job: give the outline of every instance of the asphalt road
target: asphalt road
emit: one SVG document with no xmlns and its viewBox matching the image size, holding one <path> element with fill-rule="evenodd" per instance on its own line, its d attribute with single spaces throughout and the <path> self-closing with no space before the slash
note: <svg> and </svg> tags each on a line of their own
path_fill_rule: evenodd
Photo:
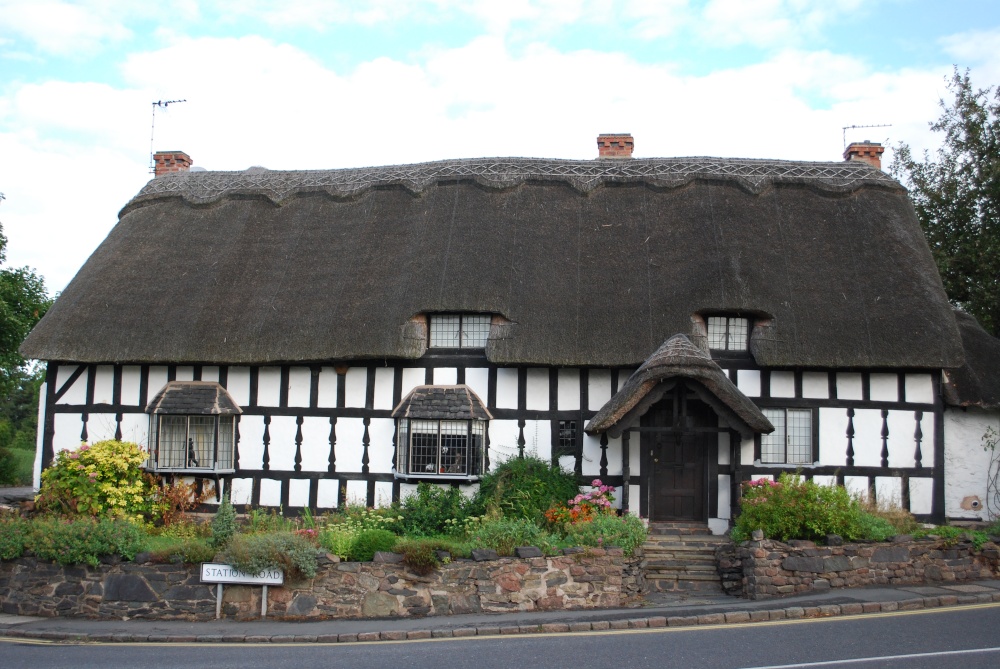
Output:
<svg viewBox="0 0 1000 669">
<path fill-rule="evenodd" d="M 850 668 L 854 669 L 889 668 L 926 669 L 932 668 L 995 669 L 1000 663 L 1000 603 L 973 607 L 714 627 L 676 628 L 534 636 L 494 637 L 375 643 L 278 645 L 274 644 L 51 644 L 5 639 L 0 642 L 0 666 L 7 669 L 61 667 L 107 669 L 122 667 L 231 667 L 235 669 L 290 667 L 297 669 L 360 667 L 432 667 L 436 669 L 507 669 L 513 667 L 593 669 L 634 668 L 735 669 Z"/>
</svg>

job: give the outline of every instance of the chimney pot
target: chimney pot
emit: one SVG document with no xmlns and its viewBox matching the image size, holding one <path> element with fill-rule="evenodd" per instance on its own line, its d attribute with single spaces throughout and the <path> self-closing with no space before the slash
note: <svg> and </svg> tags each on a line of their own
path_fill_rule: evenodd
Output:
<svg viewBox="0 0 1000 669">
<path fill-rule="evenodd" d="M 192 161 L 189 155 L 181 151 L 159 151 L 154 154 L 154 174 L 156 178 L 170 173 L 183 172 L 188 172 L 192 164 Z"/>
<path fill-rule="evenodd" d="M 880 143 L 874 143 L 867 140 L 861 142 L 854 142 L 849 145 L 844 153 L 844 161 L 860 161 L 868 163 L 877 169 L 881 169 L 881 156 L 885 149 Z"/>
<path fill-rule="evenodd" d="M 598 135 L 597 141 L 599 152 L 599 159 L 631 159 L 634 147 L 634 139 L 630 133 L 607 133 Z"/>
</svg>

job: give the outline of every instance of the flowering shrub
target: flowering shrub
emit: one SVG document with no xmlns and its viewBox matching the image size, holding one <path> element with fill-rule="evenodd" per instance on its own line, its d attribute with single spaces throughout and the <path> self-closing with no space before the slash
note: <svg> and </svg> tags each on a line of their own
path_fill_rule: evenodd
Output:
<svg viewBox="0 0 1000 669">
<path fill-rule="evenodd" d="M 593 479 L 592 484 L 592 490 L 585 493 L 579 493 L 574 497 L 568 500 L 566 505 L 562 504 L 555 504 L 545 512 L 545 517 L 548 522 L 557 526 L 590 521 L 601 515 L 612 515 L 616 512 L 612 508 L 614 487 L 603 484 L 600 479 Z"/>
<path fill-rule="evenodd" d="M 645 541 L 647 534 L 647 528 L 641 519 L 635 516 L 627 515 L 620 517 L 605 514 L 596 516 L 589 522 L 574 523 L 566 526 L 566 540 L 573 545 L 605 548 L 615 546 L 623 549 L 626 556 L 632 555 L 636 548 Z"/>
<path fill-rule="evenodd" d="M 76 450 L 59 452 L 51 465 L 41 474 L 41 490 L 36 500 L 37 509 L 68 515 L 104 515 L 114 517 L 126 517 L 137 520 L 145 516 L 163 513 L 155 479 L 140 468 L 147 457 L 138 444 L 109 440 L 89 445 L 83 444 Z"/>
</svg>

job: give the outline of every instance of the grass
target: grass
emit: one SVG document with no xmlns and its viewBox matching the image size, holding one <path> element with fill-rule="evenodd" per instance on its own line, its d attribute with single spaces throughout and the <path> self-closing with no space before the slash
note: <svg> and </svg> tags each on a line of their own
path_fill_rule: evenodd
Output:
<svg viewBox="0 0 1000 669">
<path fill-rule="evenodd" d="M 35 455 L 35 451 L 17 448 L 10 448 L 9 451 L 13 456 L 15 464 L 15 470 L 17 481 L 17 485 L 31 485 L 33 478 L 33 471 Z"/>
</svg>

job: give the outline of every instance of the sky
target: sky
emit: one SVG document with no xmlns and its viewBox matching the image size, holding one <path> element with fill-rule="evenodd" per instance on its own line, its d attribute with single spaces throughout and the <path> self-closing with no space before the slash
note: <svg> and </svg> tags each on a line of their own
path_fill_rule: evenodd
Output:
<svg viewBox="0 0 1000 669">
<path fill-rule="evenodd" d="M 0 222 L 8 239 L 7 264 L 36 268 L 52 293 L 60 292 L 116 223 L 118 211 L 148 182 L 154 101 L 185 100 L 156 109 L 153 150 L 185 150 L 197 165 L 211 170 L 344 168 L 487 156 L 595 158 L 598 133 L 632 132 L 636 157 L 715 156 L 821 161 L 842 159 L 846 126 L 884 126 L 846 130 L 846 142 L 868 139 L 889 145 L 883 165 L 891 163 L 891 146 L 904 141 L 918 151 L 937 148 L 941 138 L 930 130 L 954 67 L 969 68 L 974 86 L 1000 84 L 1000 2 L 993 0 L 240 0 L 141 2 L 131 0 L 0 0 L 0 194 Z"/>
</svg>

